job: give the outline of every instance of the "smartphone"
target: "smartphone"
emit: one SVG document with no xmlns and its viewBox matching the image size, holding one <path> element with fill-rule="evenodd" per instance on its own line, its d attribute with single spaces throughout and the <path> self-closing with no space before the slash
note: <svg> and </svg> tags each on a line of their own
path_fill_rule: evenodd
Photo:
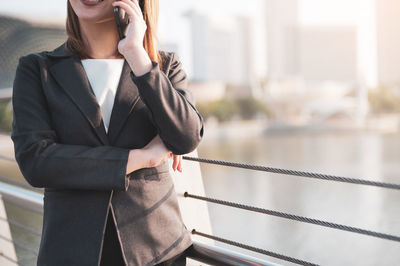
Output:
<svg viewBox="0 0 400 266">
<path fill-rule="evenodd" d="M 121 40 L 125 38 L 128 24 L 129 21 L 128 16 L 125 11 L 121 8 L 117 7 L 114 7 L 114 14 L 116 22 L 118 32 L 120 39 Z"/>
<path fill-rule="evenodd" d="M 118 32 L 120 39 L 121 40 L 126 37 L 127 29 L 128 23 L 129 25 L 129 20 L 128 16 L 125 11 L 121 8 L 117 7 L 114 7 L 114 14 L 116 22 Z M 144 6 L 144 0 L 139 0 L 139 5 L 143 14 Z"/>
</svg>

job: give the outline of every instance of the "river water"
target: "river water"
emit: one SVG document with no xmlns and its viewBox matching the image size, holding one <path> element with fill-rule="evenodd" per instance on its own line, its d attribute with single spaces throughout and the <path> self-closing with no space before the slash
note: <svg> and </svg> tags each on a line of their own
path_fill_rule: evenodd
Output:
<svg viewBox="0 0 400 266">
<path fill-rule="evenodd" d="M 213 165 L 200 164 L 207 196 L 293 214 L 400 236 L 400 191 L 366 186 L 254 171 Z M 329 174 L 388 182 L 400 183 L 400 134 L 382 134 L 370 132 L 338 132 L 307 134 L 278 134 L 256 137 L 246 137 L 245 128 L 243 137 L 228 140 L 218 139 L 204 141 L 198 149 L 199 157 L 262 165 L 273 167 Z M 226 238 L 321 265 L 400 265 L 400 243 L 314 225 L 208 203 L 214 234 Z M 285 265 L 292 265 L 273 258 L 261 256 L 267 260 Z M 250 255 L 259 256 L 249 251 Z"/>
<path fill-rule="evenodd" d="M 269 173 L 212 165 L 200 164 L 207 196 L 298 215 L 400 236 L 400 192 L 387 189 Z M 388 182 L 400 183 L 400 134 L 382 134 L 370 132 L 342 132 L 295 134 L 279 134 L 259 136 L 247 136 L 244 130 L 243 137 L 229 138 L 204 138 L 198 149 L 199 157 L 262 165 L 280 168 L 307 171 Z M 322 265 L 400 265 L 400 243 L 285 219 L 217 205 L 210 203 L 209 208 L 213 234 L 260 248 Z M 30 214 L 6 203 L 6 208 L 8 216 L 40 231 L 41 227 L 41 217 L 35 214 Z M 24 243 L 34 243 L 38 248 L 39 238 L 12 227 L 14 240 Z M 25 265 L 35 265 L 34 257 L 27 252 L 17 248 L 17 254 Z M 11 163 L 1 162 L 2 176 L 16 175 L 16 168 Z M 233 247 L 229 248 L 284 265 L 293 265 L 283 261 Z M 1 145 L 3 155 L 11 146 L 7 143 Z M 228 246 L 220 244 L 223 248 Z"/>
</svg>

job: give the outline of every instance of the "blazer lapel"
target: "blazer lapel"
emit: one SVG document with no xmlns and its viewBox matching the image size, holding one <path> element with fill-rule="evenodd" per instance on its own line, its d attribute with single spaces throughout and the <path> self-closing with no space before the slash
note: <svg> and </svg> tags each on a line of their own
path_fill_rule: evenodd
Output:
<svg viewBox="0 0 400 266">
<path fill-rule="evenodd" d="M 131 70 L 125 59 L 115 98 L 107 135 L 105 130 L 101 114 L 101 110 L 96 97 L 91 87 L 82 63 L 77 55 L 69 52 L 66 48 L 66 43 L 63 44 L 47 55 L 55 57 L 64 57 L 49 68 L 50 72 L 78 107 L 93 128 L 97 136 L 104 145 L 109 145 L 113 143 L 121 130 L 124 123 L 128 116 L 132 111 L 134 106 L 139 99 L 139 93 L 137 87 L 131 79 L 129 74 Z"/>
<path fill-rule="evenodd" d="M 114 104 L 111 115 L 108 131 L 108 136 L 111 144 L 117 139 L 119 133 L 128 117 L 132 112 L 135 105 L 139 99 L 139 93 L 138 89 L 135 84 L 130 77 L 130 73 L 131 69 L 127 61 L 125 59 L 119 83 L 115 97 Z"/>
</svg>

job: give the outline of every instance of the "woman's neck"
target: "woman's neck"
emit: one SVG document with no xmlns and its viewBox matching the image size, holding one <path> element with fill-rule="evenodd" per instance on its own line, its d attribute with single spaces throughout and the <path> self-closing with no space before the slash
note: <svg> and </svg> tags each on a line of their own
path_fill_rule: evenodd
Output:
<svg viewBox="0 0 400 266">
<path fill-rule="evenodd" d="M 106 20 L 100 21 L 95 23 L 86 21 L 80 21 L 81 32 L 84 43 L 88 48 L 89 55 L 93 58 L 122 58 L 118 53 L 118 46 L 119 38 L 115 23 L 114 18 L 110 18 Z"/>
</svg>

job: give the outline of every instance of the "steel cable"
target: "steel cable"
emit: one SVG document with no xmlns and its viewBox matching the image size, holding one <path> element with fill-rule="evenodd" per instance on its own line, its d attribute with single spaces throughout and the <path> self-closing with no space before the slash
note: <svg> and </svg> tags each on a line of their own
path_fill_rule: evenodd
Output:
<svg viewBox="0 0 400 266">
<path fill-rule="evenodd" d="M 298 221 L 336 229 L 366 235 L 388 240 L 400 242 L 400 237 L 398 236 L 382 233 L 372 231 L 358 228 L 339 224 L 323 221 L 306 217 L 295 215 L 277 211 L 260 208 L 241 204 L 222 200 L 190 194 L 188 192 L 184 192 L 184 197 L 189 197 L 214 203 L 223 205 L 247 210 L 260 213 L 279 217 Z"/>
<path fill-rule="evenodd" d="M 204 163 L 221 165 L 233 167 L 253 170 L 283 174 L 296 176 L 300 176 L 319 179 L 326 180 L 341 182 L 372 186 L 400 190 L 400 184 L 392 183 L 380 182 L 376 181 L 345 177 L 324 174 L 308 172 L 292 170 L 262 166 L 240 163 L 209 159 L 185 156 L 182 156 L 182 159 L 201 162 Z"/>
</svg>

